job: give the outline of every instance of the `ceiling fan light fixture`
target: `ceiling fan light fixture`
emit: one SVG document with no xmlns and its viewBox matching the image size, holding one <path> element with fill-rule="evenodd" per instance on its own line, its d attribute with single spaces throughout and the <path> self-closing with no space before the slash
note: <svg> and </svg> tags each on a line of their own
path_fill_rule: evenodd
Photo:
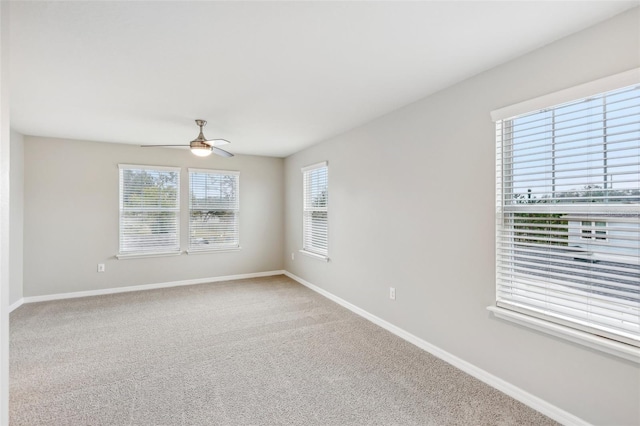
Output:
<svg viewBox="0 0 640 426">
<path fill-rule="evenodd" d="M 204 157 L 208 156 L 212 154 L 212 147 L 206 143 L 199 141 L 192 141 L 190 145 L 190 149 L 193 154 L 200 157 Z"/>
<path fill-rule="evenodd" d="M 211 148 L 191 148 L 191 152 L 195 155 L 201 157 L 205 157 L 211 155 L 212 151 Z"/>
<path fill-rule="evenodd" d="M 200 157 L 205 157 L 214 153 L 217 155 L 224 157 L 233 157 L 234 155 L 229 152 L 217 147 L 217 145 L 223 145 L 231 143 L 225 139 L 217 139 L 207 140 L 203 134 L 202 128 L 207 124 L 206 120 L 197 119 L 196 122 L 200 129 L 198 137 L 190 142 L 188 146 L 193 154 Z M 140 145 L 143 147 L 158 147 L 181 146 L 187 146 L 185 145 Z"/>
</svg>

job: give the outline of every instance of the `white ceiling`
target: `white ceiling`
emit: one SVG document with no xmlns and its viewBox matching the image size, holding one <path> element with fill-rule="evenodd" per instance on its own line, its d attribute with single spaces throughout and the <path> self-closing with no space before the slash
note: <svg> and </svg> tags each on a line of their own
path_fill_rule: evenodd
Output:
<svg viewBox="0 0 640 426">
<path fill-rule="evenodd" d="M 497 1 L 353 2 L 188 2 L 184 1 L 142 2 L 87 1 L 75 2 L 11 2 L 11 121 L 14 128 L 23 134 L 136 144 L 184 144 L 197 136 L 196 117 L 208 120 L 205 136 L 233 141 L 225 149 L 238 154 L 285 156 L 366 122 L 483 71 L 638 5 L 637 1 L 575 1 L 501 2 Z"/>
</svg>

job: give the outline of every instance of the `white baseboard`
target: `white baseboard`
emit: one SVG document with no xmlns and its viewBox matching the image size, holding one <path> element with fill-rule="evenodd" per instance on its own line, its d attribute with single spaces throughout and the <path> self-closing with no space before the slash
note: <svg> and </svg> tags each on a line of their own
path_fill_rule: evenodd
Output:
<svg viewBox="0 0 640 426">
<path fill-rule="evenodd" d="M 314 291 L 339 304 L 366 319 L 450 364 L 515 399 L 543 414 L 564 425 L 590 425 L 586 421 L 540 398 L 535 396 L 492 374 L 434 345 L 346 301 L 321 288 L 316 286 L 301 278 L 287 271 L 283 271 L 285 275 Z"/>
<path fill-rule="evenodd" d="M 23 303 L 31 303 L 56 300 L 76 298 L 101 295 L 139 291 L 181 286 L 201 284 L 217 282 L 269 276 L 281 275 L 285 272 L 281 270 L 223 276 L 159 283 L 122 287 L 66 293 L 25 297 L 19 301 L 21 304 L 12 309 L 15 309 Z"/>
<path fill-rule="evenodd" d="M 21 306 L 24 302 L 24 298 L 21 298 L 9 306 L 8 311 L 10 313 Z"/>
</svg>

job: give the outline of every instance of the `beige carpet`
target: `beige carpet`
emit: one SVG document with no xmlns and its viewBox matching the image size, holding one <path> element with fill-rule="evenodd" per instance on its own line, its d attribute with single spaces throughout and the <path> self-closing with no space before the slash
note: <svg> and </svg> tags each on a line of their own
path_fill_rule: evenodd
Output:
<svg viewBox="0 0 640 426">
<path fill-rule="evenodd" d="M 10 425 L 448 425 L 547 425 L 555 422 L 283 276 L 272 277 L 23 305 L 11 315 L 10 378 Z"/>
</svg>

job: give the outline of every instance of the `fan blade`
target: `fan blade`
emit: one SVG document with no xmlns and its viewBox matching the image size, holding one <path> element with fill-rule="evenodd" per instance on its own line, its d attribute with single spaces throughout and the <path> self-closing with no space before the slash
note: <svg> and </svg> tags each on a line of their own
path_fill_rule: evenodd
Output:
<svg viewBox="0 0 640 426">
<path fill-rule="evenodd" d="M 225 157 L 232 157 L 235 155 L 231 153 L 222 149 L 212 146 L 212 152 L 216 154 Z"/>
<path fill-rule="evenodd" d="M 228 144 L 230 144 L 230 141 L 223 139 L 214 139 L 210 140 L 206 140 L 205 142 L 210 145 L 213 146 L 220 146 Z"/>
<path fill-rule="evenodd" d="M 141 147 L 189 147 L 189 145 L 179 144 L 181 145 L 141 145 Z"/>
</svg>

